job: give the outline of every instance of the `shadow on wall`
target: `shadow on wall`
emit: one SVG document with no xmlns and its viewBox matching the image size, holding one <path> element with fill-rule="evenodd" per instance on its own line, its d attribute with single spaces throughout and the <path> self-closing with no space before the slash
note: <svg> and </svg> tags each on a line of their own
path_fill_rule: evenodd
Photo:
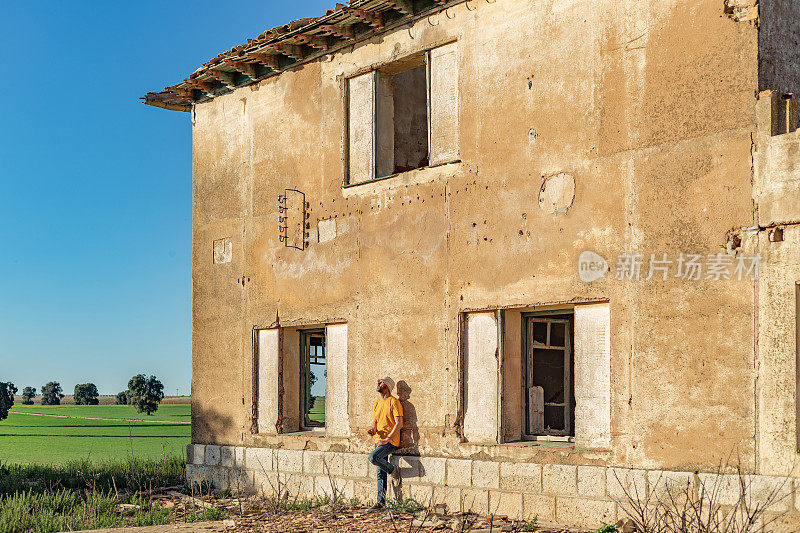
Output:
<svg viewBox="0 0 800 533">
<path fill-rule="evenodd" d="M 403 417 L 404 427 L 402 431 L 401 448 L 402 452 L 415 455 L 419 453 L 419 433 L 417 421 L 417 413 L 414 405 L 410 400 L 412 390 L 406 381 L 402 380 L 397 382 L 396 387 L 396 394 L 403 408 Z"/>
<path fill-rule="evenodd" d="M 231 434 L 235 434 L 239 428 L 234 427 L 234 419 L 230 416 L 217 409 L 201 406 L 199 402 L 195 402 L 191 404 L 191 442 L 203 444 L 221 444 L 230 439 Z"/>
</svg>

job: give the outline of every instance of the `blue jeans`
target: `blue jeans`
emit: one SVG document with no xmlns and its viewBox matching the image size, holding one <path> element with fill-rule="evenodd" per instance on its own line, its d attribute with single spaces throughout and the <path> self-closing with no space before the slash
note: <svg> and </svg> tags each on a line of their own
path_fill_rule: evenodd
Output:
<svg viewBox="0 0 800 533">
<path fill-rule="evenodd" d="M 387 486 L 387 475 L 392 473 L 397 467 L 388 462 L 388 456 L 399 448 L 390 443 L 379 446 L 376 445 L 374 450 L 369 454 L 369 461 L 377 467 L 377 488 L 378 490 L 377 503 L 385 503 L 386 490 Z"/>
</svg>

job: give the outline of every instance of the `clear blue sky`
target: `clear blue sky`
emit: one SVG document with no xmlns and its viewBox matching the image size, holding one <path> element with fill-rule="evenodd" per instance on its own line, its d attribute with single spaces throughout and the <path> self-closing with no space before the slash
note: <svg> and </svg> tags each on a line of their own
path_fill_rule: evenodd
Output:
<svg viewBox="0 0 800 533">
<path fill-rule="evenodd" d="M 157 374 L 169 394 L 190 392 L 191 127 L 189 114 L 144 106 L 138 97 L 182 80 L 211 57 L 270 28 L 296 18 L 322 15 L 334 1 L 304 0 L 292 2 L 184 0 L 127 2 L 6 0 L 2 3 L 0 59 L 4 80 L 0 106 L 0 223 L 2 237 L 0 266 L 0 380 L 38 388 L 49 380 L 59 381 L 69 394 L 76 383 L 95 382 L 103 395 L 123 390 L 133 373 Z"/>
</svg>

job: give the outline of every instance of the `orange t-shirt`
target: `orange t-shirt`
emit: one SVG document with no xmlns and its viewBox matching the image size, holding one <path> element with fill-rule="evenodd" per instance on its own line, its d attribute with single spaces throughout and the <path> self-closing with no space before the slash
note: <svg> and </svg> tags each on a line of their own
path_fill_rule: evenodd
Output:
<svg viewBox="0 0 800 533">
<path fill-rule="evenodd" d="M 386 438 L 395 426 L 395 417 L 403 417 L 403 409 L 399 400 L 392 396 L 385 398 L 379 398 L 374 403 L 372 416 L 376 423 L 377 431 L 374 437 L 376 443 L 381 440 Z M 391 438 L 390 443 L 397 447 L 400 447 L 400 430 Z"/>
</svg>

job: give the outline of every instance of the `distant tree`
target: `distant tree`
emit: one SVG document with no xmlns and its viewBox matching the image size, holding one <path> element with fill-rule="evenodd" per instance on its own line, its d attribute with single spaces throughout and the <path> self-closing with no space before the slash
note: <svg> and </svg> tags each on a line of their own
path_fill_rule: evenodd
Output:
<svg viewBox="0 0 800 533">
<path fill-rule="evenodd" d="M 18 389 L 10 382 L 0 382 L 0 420 L 6 419 L 8 415 L 8 412 L 14 404 L 14 396 Z"/>
<path fill-rule="evenodd" d="M 119 392 L 116 396 L 115 401 L 116 405 L 126 405 L 129 403 L 128 400 L 128 392 L 127 390 Z"/>
<path fill-rule="evenodd" d="M 129 380 L 128 389 L 128 399 L 130 404 L 135 406 L 136 410 L 140 413 L 144 412 L 149 416 L 158 409 L 158 404 L 164 398 L 163 385 L 156 377 L 151 375 L 148 379 L 144 374 L 138 374 Z"/>
<path fill-rule="evenodd" d="M 34 401 L 33 400 L 36 394 L 36 388 L 28 386 L 23 389 L 22 394 L 22 405 L 33 405 Z"/>
<path fill-rule="evenodd" d="M 51 381 L 44 385 L 41 390 L 42 394 L 42 405 L 60 405 L 61 398 L 64 397 L 60 383 Z"/>
<path fill-rule="evenodd" d="M 95 384 L 91 383 L 87 383 L 83 384 L 75 384 L 74 393 L 73 397 L 76 405 L 98 405 L 99 401 L 98 399 L 99 393 Z"/>
<path fill-rule="evenodd" d="M 307 397 L 308 395 L 307 404 L 307 409 L 310 410 L 314 407 L 316 398 L 312 393 L 311 390 L 313 386 L 318 380 L 317 376 L 315 375 L 313 371 L 309 371 L 309 375 L 307 391 Z"/>
</svg>

